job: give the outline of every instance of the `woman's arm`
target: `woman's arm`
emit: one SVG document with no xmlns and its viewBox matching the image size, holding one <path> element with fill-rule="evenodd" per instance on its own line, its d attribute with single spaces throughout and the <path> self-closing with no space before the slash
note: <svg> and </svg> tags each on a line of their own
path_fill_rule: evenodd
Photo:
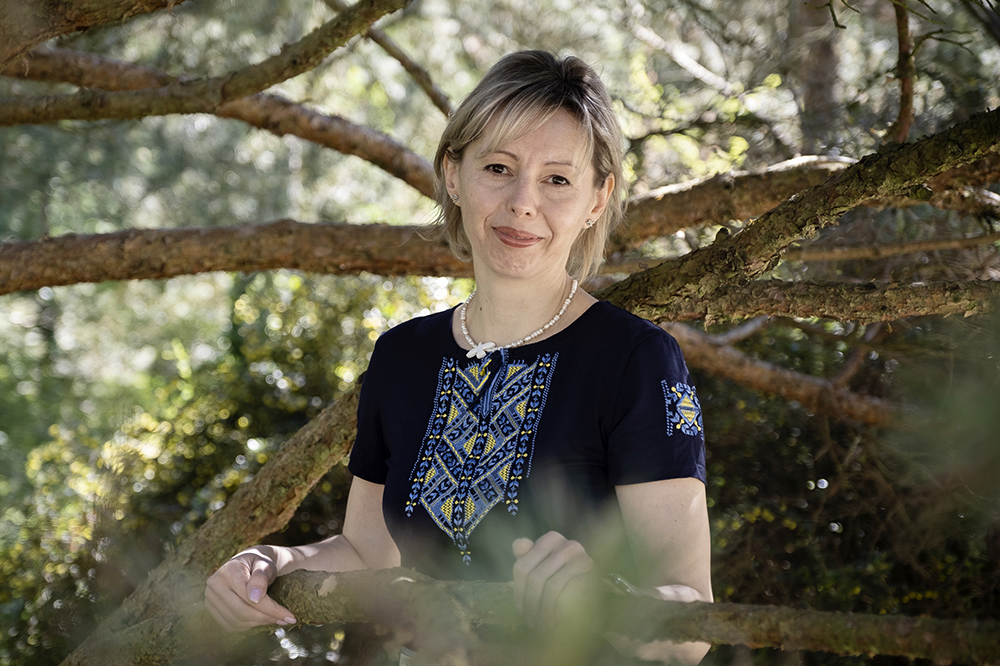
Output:
<svg viewBox="0 0 1000 666">
<path fill-rule="evenodd" d="M 253 547 L 232 558 L 208 579 L 205 595 L 206 607 L 224 630 L 239 631 L 260 625 L 277 624 L 284 625 L 296 622 L 293 614 L 266 595 L 267 588 L 277 576 L 299 569 L 325 571 L 348 571 L 369 568 L 375 569 L 399 566 L 400 558 L 399 552 L 386 527 L 381 508 L 383 486 L 355 477 L 351 486 L 342 534 L 311 545 L 290 548 L 264 545 Z"/>
<path fill-rule="evenodd" d="M 711 546 L 705 486 L 699 479 L 682 478 L 619 486 L 616 490 L 626 530 L 641 578 L 637 581 L 640 587 L 653 591 L 665 600 L 713 602 L 710 556 Z M 684 643 L 669 645 L 670 655 L 678 661 L 691 664 L 699 662 L 710 646 L 706 643 Z M 665 646 L 659 642 L 655 646 L 661 649 Z"/>
</svg>

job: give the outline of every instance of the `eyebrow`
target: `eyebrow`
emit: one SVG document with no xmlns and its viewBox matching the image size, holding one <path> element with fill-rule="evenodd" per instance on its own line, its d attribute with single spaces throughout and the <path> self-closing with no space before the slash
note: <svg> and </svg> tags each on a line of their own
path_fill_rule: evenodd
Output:
<svg viewBox="0 0 1000 666">
<path fill-rule="evenodd" d="M 489 152 L 483 151 L 477 157 L 481 159 L 493 154 L 497 154 L 497 153 L 509 156 L 516 161 L 519 161 L 519 156 L 512 152 L 502 149 L 497 149 Z M 549 166 L 558 165 L 567 166 L 574 169 L 579 169 L 573 162 L 558 160 L 551 160 L 545 163 L 545 166 Z"/>
</svg>

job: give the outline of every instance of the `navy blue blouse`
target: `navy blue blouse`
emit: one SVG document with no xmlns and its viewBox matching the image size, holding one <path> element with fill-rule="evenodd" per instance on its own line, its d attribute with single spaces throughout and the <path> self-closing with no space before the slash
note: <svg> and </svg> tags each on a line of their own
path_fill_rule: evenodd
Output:
<svg viewBox="0 0 1000 666">
<path fill-rule="evenodd" d="M 563 331 L 539 342 L 469 360 L 452 336 L 452 310 L 411 320 L 386 331 L 378 340 L 362 388 L 358 413 L 358 433 L 348 468 L 361 479 L 384 485 L 383 513 L 404 565 L 439 579 L 511 580 L 511 542 L 518 537 L 536 538 L 551 529 L 584 543 L 592 557 L 627 557 L 614 486 L 690 476 L 705 481 L 705 454 L 701 408 L 676 341 L 662 329 L 608 303 L 598 301 Z M 606 565 L 626 575 L 632 568 L 622 561 Z"/>
</svg>

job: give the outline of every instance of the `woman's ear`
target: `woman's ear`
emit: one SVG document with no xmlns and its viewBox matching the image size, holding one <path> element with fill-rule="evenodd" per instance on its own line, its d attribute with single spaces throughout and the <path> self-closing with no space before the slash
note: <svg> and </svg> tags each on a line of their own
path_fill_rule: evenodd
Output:
<svg viewBox="0 0 1000 666">
<path fill-rule="evenodd" d="M 609 203 L 611 195 L 614 190 L 615 179 L 614 174 L 609 174 L 602 185 L 596 190 L 595 197 L 595 202 L 588 218 L 596 220 L 601 216 Z"/>
<path fill-rule="evenodd" d="M 461 196 L 458 186 L 458 178 L 459 164 L 455 161 L 446 153 L 443 158 L 442 164 L 444 173 L 444 178 L 446 190 L 449 196 L 454 200 L 456 195 Z"/>
</svg>

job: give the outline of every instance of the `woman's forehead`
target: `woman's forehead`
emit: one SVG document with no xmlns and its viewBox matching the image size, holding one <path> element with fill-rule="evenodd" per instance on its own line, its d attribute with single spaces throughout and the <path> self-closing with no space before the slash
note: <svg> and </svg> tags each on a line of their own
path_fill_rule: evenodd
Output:
<svg viewBox="0 0 1000 666">
<path fill-rule="evenodd" d="M 473 143 L 476 157 L 482 157 L 498 152 L 511 154 L 516 158 L 518 150 L 514 144 L 522 143 L 522 147 L 538 148 L 550 152 L 552 162 L 564 163 L 575 168 L 585 168 L 590 160 L 592 149 L 592 138 L 578 119 L 565 109 L 559 108 L 514 115 L 509 113 L 496 115 L 485 125 L 480 135 Z M 532 141 L 526 145 L 519 140 L 540 130 L 550 137 L 531 137 Z M 538 143 L 537 138 L 544 138 L 544 142 Z"/>
</svg>

